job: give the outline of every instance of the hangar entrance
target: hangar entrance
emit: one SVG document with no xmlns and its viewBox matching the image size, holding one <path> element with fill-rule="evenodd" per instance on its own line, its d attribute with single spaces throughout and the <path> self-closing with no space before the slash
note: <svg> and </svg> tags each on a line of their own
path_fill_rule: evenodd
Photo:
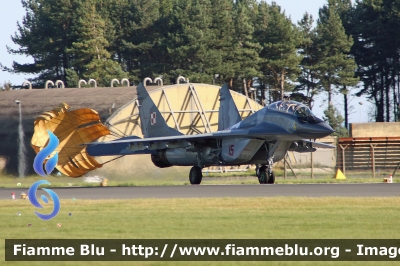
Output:
<svg viewBox="0 0 400 266">
<path fill-rule="evenodd" d="M 217 131 L 218 123 L 219 97 L 219 86 L 203 84 L 177 84 L 163 87 L 147 86 L 146 88 L 169 126 L 178 130 L 187 135 Z M 142 136 L 140 126 L 140 122 L 138 104 L 136 97 L 114 113 L 106 122 L 118 131 L 123 136 L 135 135 Z M 239 93 L 232 92 L 232 96 L 243 119 L 244 118 L 262 108 L 261 105 Z"/>
</svg>

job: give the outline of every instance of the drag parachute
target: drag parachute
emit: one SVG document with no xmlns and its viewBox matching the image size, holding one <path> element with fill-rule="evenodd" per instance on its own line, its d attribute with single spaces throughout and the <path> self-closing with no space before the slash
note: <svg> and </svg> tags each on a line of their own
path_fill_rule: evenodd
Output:
<svg viewBox="0 0 400 266">
<path fill-rule="evenodd" d="M 86 173 L 102 166 L 103 164 L 98 162 L 95 158 L 89 155 L 86 151 L 86 146 L 81 144 L 88 143 L 110 134 L 110 130 L 101 123 L 99 114 L 94 110 L 87 108 L 83 108 L 69 111 L 70 105 L 63 103 L 52 110 L 39 115 L 34 122 L 34 133 L 31 141 L 31 145 L 36 153 L 45 148 L 49 140 L 49 136 L 46 130 L 49 130 L 55 134 L 59 140 L 59 145 L 53 153 L 49 155 L 47 159 L 51 158 L 58 151 L 58 162 L 56 166 L 57 170 L 66 175 L 72 177 L 80 177 Z"/>
</svg>

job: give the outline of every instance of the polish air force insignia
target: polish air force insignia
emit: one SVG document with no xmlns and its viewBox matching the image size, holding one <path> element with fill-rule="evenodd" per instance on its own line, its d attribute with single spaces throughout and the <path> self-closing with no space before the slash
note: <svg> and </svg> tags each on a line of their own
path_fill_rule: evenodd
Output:
<svg viewBox="0 0 400 266">
<path fill-rule="evenodd" d="M 156 112 L 152 112 L 151 115 L 151 125 L 155 125 L 156 123 Z"/>
</svg>

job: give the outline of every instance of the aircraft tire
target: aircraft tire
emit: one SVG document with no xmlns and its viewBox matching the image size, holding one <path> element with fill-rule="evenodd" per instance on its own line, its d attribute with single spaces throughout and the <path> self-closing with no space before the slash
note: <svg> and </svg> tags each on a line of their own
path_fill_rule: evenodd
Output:
<svg viewBox="0 0 400 266">
<path fill-rule="evenodd" d="M 268 175 L 266 171 L 260 171 L 260 173 L 258 179 L 260 184 L 266 184 L 267 182 L 267 177 Z"/>
<path fill-rule="evenodd" d="M 264 165 L 260 166 L 256 171 L 257 178 L 258 177 L 260 177 L 260 173 L 263 172 L 267 171 L 266 170 L 266 166 Z"/>
<path fill-rule="evenodd" d="M 275 182 L 275 175 L 273 171 L 272 170 L 271 174 L 268 179 L 267 183 L 270 184 L 274 184 Z"/>
<path fill-rule="evenodd" d="M 201 168 L 197 166 L 193 166 L 190 171 L 189 176 L 189 180 L 192 185 L 199 184 L 201 183 L 202 179 L 202 173 Z"/>
</svg>

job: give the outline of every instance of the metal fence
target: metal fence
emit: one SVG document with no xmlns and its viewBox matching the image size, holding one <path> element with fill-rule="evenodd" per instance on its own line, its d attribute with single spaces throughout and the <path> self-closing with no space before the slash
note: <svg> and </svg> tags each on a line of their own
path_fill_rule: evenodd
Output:
<svg viewBox="0 0 400 266">
<path fill-rule="evenodd" d="M 343 174 L 347 170 L 358 170 L 360 171 L 371 170 L 374 177 L 376 172 L 379 170 L 394 170 L 400 161 L 400 137 L 374 137 L 370 138 L 339 138 L 337 157 L 337 167 L 342 170 Z"/>
</svg>

